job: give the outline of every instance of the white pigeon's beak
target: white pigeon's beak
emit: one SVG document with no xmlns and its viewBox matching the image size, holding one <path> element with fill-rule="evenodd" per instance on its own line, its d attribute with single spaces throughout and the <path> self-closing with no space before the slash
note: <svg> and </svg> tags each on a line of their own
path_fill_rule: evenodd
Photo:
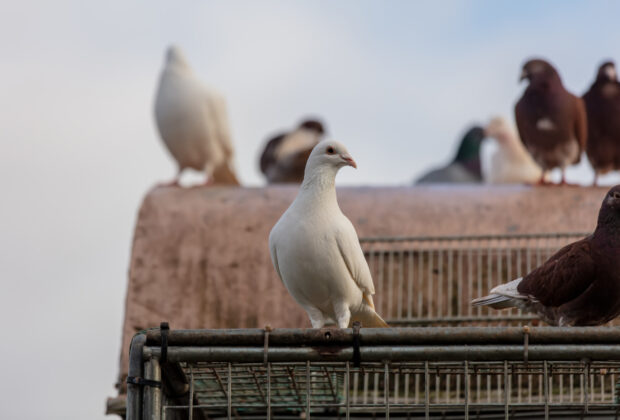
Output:
<svg viewBox="0 0 620 420">
<path fill-rule="evenodd" d="M 357 165 L 356 163 L 350 155 L 346 154 L 341 154 L 340 157 L 345 163 L 346 165 L 351 166 L 357 169 Z"/>
</svg>

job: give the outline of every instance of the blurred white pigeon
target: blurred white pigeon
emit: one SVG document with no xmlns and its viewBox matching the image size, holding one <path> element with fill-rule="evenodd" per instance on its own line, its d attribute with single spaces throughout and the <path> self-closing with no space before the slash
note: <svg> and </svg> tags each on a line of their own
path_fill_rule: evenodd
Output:
<svg viewBox="0 0 620 420">
<path fill-rule="evenodd" d="M 270 253 L 276 271 L 291 295 L 306 311 L 314 328 L 322 328 L 328 319 L 335 321 L 340 328 L 346 328 L 356 321 L 360 321 L 364 327 L 387 327 L 385 321 L 375 312 L 372 296 L 375 291 L 370 271 L 362 250 L 354 227 L 338 206 L 335 187 L 335 178 L 339 169 L 345 166 L 358 167 L 342 144 L 334 141 L 323 141 L 314 147 L 306 164 L 304 178 L 296 198 L 272 229 L 269 238 Z"/>
<path fill-rule="evenodd" d="M 529 154 L 521 142 L 515 129 L 511 126 L 507 120 L 501 117 L 494 117 L 485 128 L 485 136 L 494 138 L 498 146 L 496 152 L 492 155 L 489 169 L 485 174 L 485 178 L 486 182 L 499 184 L 506 183 L 537 183 L 541 178 L 542 170 Z"/>
<path fill-rule="evenodd" d="M 172 46 L 167 50 L 165 65 L 161 75 L 155 102 L 155 119 L 162 139 L 170 152 L 178 164 L 178 173 L 170 185 L 178 185 L 179 178 L 185 167 L 207 172 L 207 183 L 240 185 L 233 171 L 233 158 L 234 152 L 229 130 L 227 113 L 224 99 L 218 92 L 203 85 L 194 75 L 182 52 L 178 47 Z"/>
</svg>

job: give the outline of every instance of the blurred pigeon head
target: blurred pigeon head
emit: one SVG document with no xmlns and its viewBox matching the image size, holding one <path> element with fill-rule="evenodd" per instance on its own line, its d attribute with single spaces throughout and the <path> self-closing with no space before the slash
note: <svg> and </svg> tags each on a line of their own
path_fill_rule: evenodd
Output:
<svg viewBox="0 0 620 420">
<path fill-rule="evenodd" d="M 462 140 L 456 155 L 455 161 L 462 162 L 474 159 L 479 159 L 481 144 L 485 137 L 485 130 L 479 126 L 474 126 L 466 133 Z"/>
<path fill-rule="evenodd" d="M 520 81 L 527 80 L 533 85 L 538 85 L 546 83 L 552 80 L 561 80 L 557 71 L 548 61 L 541 59 L 530 59 L 523 65 L 521 74 Z"/>
<path fill-rule="evenodd" d="M 617 81 L 617 73 L 615 65 L 613 61 L 607 61 L 600 65 L 597 76 L 597 81 Z"/>
<path fill-rule="evenodd" d="M 505 118 L 500 116 L 495 116 L 497 117 L 493 117 L 484 129 L 484 133 L 486 137 L 490 137 L 495 139 L 499 142 L 505 141 L 511 133 L 511 126 Z"/>
<path fill-rule="evenodd" d="M 616 223 L 620 225 L 620 185 L 616 185 L 610 189 L 605 198 L 602 205 L 600 215 L 602 216 L 604 212 L 606 213 L 607 217 L 613 218 L 616 222 Z M 605 212 L 606 207 L 607 209 Z"/>
<path fill-rule="evenodd" d="M 190 68 L 189 67 L 189 64 L 185 56 L 179 46 L 172 45 L 167 48 L 166 54 L 166 65 L 176 65 Z"/>
<path fill-rule="evenodd" d="M 308 119 L 310 120 L 305 120 L 301 123 L 299 127 L 314 131 L 320 135 L 324 135 L 325 131 L 323 124 L 320 121 L 312 119 Z"/>
</svg>

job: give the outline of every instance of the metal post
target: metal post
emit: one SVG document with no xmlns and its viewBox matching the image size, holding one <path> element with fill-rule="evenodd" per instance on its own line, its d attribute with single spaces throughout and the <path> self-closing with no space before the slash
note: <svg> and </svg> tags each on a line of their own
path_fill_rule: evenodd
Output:
<svg viewBox="0 0 620 420">
<path fill-rule="evenodd" d="M 145 420 L 161 420 L 161 388 L 154 386 L 146 386 L 144 392 L 143 411 Z M 159 362 L 157 358 L 153 357 L 145 362 L 145 379 L 151 381 L 161 382 L 161 374 Z"/>
<path fill-rule="evenodd" d="M 466 359 L 464 362 L 464 387 L 465 409 L 465 414 L 464 419 L 467 420 L 469 419 L 469 381 L 468 362 Z"/>
<path fill-rule="evenodd" d="M 386 314 L 388 318 L 393 317 L 393 309 L 394 275 L 394 252 L 389 252 L 388 263 L 388 281 L 387 300 L 388 298 L 387 305 L 387 309 Z"/>
<path fill-rule="evenodd" d="M 509 400 L 508 369 L 508 363 L 505 359 L 504 362 L 504 402 L 505 420 L 509 420 Z"/>
<path fill-rule="evenodd" d="M 133 338 L 130 347 L 129 366 L 128 377 L 143 377 L 143 372 L 144 364 L 142 359 L 143 349 L 146 339 L 146 334 L 136 334 Z M 142 420 L 142 412 L 141 414 L 143 396 L 141 386 L 130 383 L 127 386 L 127 401 L 126 412 L 127 420 Z"/>
<path fill-rule="evenodd" d="M 543 373 L 544 389 L 545 407 L 544 405 L 545 420 L 549 420 L 549 392 L 548 371 L 547 360 L 543 360 Z"/>
<path fill-rule="evenodd" d="M 413 248 L 408 253 L 408 262 L 407 279 L 408 279 L 407 286 L 408 284 L 407 293 L 407 318 L 410 319 L 412 318 L 413 294 Z"/>
<path fill-rule="evenodd" d="M 422 318 L 423 312 L 423 297 L 422 288 L 424 283 L 423 279 L 424 279 L 423 269 L 424 259 L 424 251 L 420 245 L 418 252 L 418 269 L 417 282 L 416 280 L 417 285 L 417 289 L 421 291 L 417 293 L 418 298 L 417 307 L 417 318 Z"/>
<path fill-rule="evenodd" d="M 384 391 L 385 403 L 386 417 L 385 415 L 386 420 L 389 420 L 390 403 L 389 400 L 389 366 L 387 362 L 384 365 Z"/>
<path fill-rule="evenodd" d="M 428 258 L 428 263 L 427 282 L 426 284 L 428 289 L 427 306 L 427 317 L 428 319 L 432 318 L 433 289 L 433 252 L 430 248 L 427 250 Z"/>
<path fill-rule="evenodd" d="M 425 419 L 430 419 L 430 389 L 429 370 L 428 361 L 425 361 L 424 367 L 425 381 Z"/>
<path fill-rule="evenodd" d="M 448 291 L 447 312 L 447 316 L 450 317 L 453 315 L 453 257 L 453 252 L 451 249 L 447 251 L 448 253 Z M 459 294 L 459 300 L 461 297 Z"/>
<path fill-rule="evenodd" d="M 189 420 L 193 420 L 193 406 L 194 386 L 194 379 L 193 370 L 191 365 L 189 365 L 190 375 L 190 380 L 189 401 Z"/>
<path fill-rule="evenodd" d="M 350 420 L 350 362 L 347 361 L 346 364 L 345 390 L 346 406 L 346 420 Z"/>
<path fill-rule="evenodd" d="M 310 419 L 311 415 L 310 411 L 311 409 L 311 387 L 310 366 L 310 361 L 307 361 L 306 364 L 306 419 Z"/>
<path fill-rule="evenodd" d="M 267 420 L 271 420 L 271 364 L 269 361 L 267 364 Z"/>
<path fill-rule="evenodd" d="M 584 380 L 585 398 L 585 402 L 584 400 L 585 406 L 585 413 L 588 413 L 589 397 L 589 375 L 590 377 L 589 368 L 589 363 L 587 362 L 585 363 L 584 374 Z"/>
<path fill-rule="evenodd" d="M 230 361 L 228 364 L 227 381 L 227 408 L 228 420 L 232 420 L 232 369 Z"/>
</svg>

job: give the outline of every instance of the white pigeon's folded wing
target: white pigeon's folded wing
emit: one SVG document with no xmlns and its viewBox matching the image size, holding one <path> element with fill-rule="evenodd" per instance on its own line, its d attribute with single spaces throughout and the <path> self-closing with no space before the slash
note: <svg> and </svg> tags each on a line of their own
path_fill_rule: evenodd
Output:
<svg viewBox="0 0 620 420">
<path fill-rule="evenodd" d="M 272 261 L 272 262 L 280 280 L 283 281 L 280 271 L 277 257 L 277 253 L 275 244 L 272 238 L 272 234 L 270 234 L 269 243 L 270 253 Z"/>
<path fill-rule="evenodd" d="M 222 149 L 227 160 L 231 158 L 234 152 L 229 126 L 229 121 L 227 112 L 226 101 L 218 92 L 213 92 L 210 96 L 211 108 L 213 115 L 213 119 L 218 133 L 217 140 Z"/>
<path fill-rule="evenodd" d="M 348 219 L 344 219 L 347 223 L 343 224 L 343 228 L 337 231 L 336 239 L 339 251 L 344 261 L 351 276 L 360 289 L 365 293 L 371 295 L 375 293 L 375 291 L 370 270 L 360 245 L 358 237 L 352 224 Z"/>
</svg>

